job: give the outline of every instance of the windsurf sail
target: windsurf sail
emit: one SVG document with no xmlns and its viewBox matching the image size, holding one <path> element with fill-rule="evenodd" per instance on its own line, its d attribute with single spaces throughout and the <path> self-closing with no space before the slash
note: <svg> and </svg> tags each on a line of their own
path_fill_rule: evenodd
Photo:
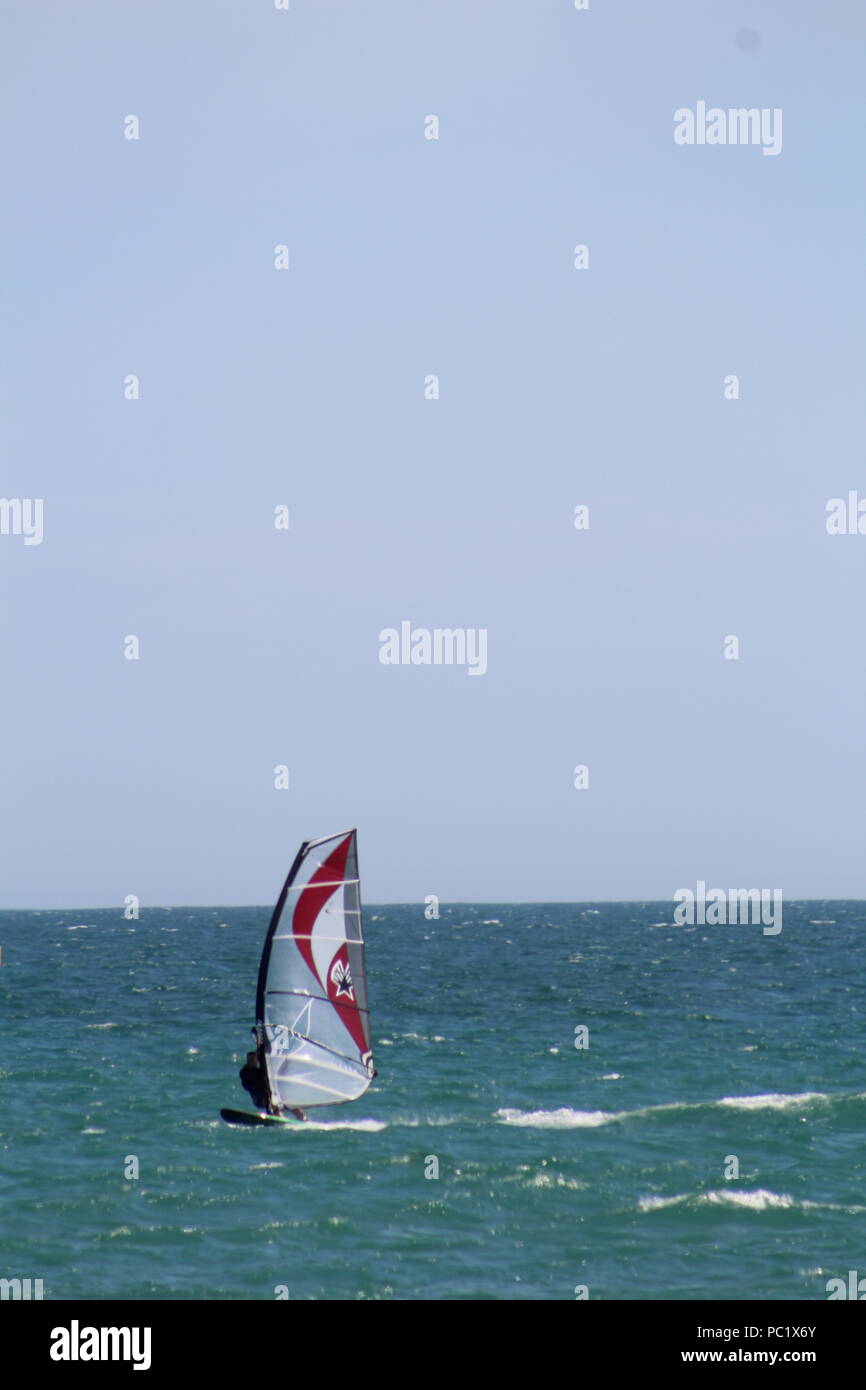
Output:
<svg viewBox="0 0 866 1390">
<path fill-rule="evenodd" d="M 272 1102 L 291 1109 L 336 1104 L 357 1099 L 367 1090 L 375 1073 L 371 1049 L 356 836 L 355 829 L 301 845 L 274 909 L 264 945 L 259 972 L 256 1008 L 256 1030 L 260 1064 L 264 1069 Z"/>
</svg>

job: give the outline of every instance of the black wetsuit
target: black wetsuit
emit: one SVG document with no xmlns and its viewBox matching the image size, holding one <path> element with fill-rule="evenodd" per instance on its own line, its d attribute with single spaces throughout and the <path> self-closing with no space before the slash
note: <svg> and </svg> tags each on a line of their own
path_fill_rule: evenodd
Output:
<svg viewBox="0 0 866 1390">
<path fill-rule="evenodd" d="M 257 1108 L 261 1110 L 268 1110 L 269 1096 L 265 1078 L 259 1065 L 251 1066 L 246 1063 L 239 1073 L 240 1081 L 250 1095 Z"/>
</svg>

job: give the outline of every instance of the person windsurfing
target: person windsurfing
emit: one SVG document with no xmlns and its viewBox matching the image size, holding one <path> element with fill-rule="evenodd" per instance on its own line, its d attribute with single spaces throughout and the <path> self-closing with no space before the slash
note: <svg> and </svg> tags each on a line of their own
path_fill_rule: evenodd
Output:
<svg viewBox="0 0 866 1390">
<path fill-rule="evenodd" d="M 257 1109 L 279 1117 L 283 1115 L 285 1109 L 271 1098 L 264 1070 L 261 1065 L 258 1049 L 247 1053 L 246 1062 L 239 1075 L 242 1084 L 250 1095 Z M 301 1108 L 289 1109 L 288 1113 L 303 1122 L 308 1118 Z M 256 1030 L 252 1028 L 251 1031 L 258 1042 Z"/>
<path fill-rule="evenodd" d="M 254 1104 L 258 1110 L 267 1111 L 269 1107 L 269 1099 L 267 1087 L 259 1062 L 257 1051 L 249 1051 L 246 1057 L 246 1062 L 238 1075 L 242 1084 L 252 1098 Z"/>
</svg>

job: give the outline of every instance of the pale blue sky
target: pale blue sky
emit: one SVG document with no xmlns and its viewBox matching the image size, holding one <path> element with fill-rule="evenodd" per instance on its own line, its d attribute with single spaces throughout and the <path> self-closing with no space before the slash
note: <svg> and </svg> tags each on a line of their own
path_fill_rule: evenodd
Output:
<svg viewBox="0 0 866 1390">
<path fill-rule="evenodd" d="M 357 824 L 366 900 L 662 898 L 696 882 L 781 888 L 786 896 L 866 896 L 863 844 L 865 537 L 828 537 L 825 501 L 866 485 L 863 451 L 864 208 L 861 99 L 866 9 L 859 1 L 595 0 L 585 14 L 564 0 L 349 3 L 190 0 L 10 2 L 2 22 L 5 310 L 0 495 L 45 498 L 44 544 L 0 536 L 3 756 L 0 905 L 111 905 L 136 892 L 144 904 L 271 902 L 299 841 Z M 417 625 L 488 628 L 488 672 L 381 666 L 377 633 L 406 619 Z M 698 102 L 783 109 L 783 151 L 675 146 L 672 113 Z M 288 535 L 271 527 L 276 504 L 292 508 Z M 574 764 L 590 765 L 590 791 L 572 789 Z M 590 532 L 572 529 L 577 502 L 591 506 Z M 740 662 L 722 660 L 725 634 L 740 636 Z M 291 270 L 273 270 L 274 244 L 289 244 Z M 273 790 L 274 764 L 289 764 L 291 790 Z M 590 245 L 590 271 L 571 268 L 577 242 Z M 123 400 L 123 378 L 140 374 L 141 400 Z M 741 400 L 723 400 L 723 377 L 740 375 Z M 140 636 L 141 660 L 123 660 L 125 634 Z M 440 375 L 441 400 L 423 400 L 426 374 Z M 141 118 L 140 141 L 122 138 L 127 114 Z M 427 114 L 442 122 L 439 142 L 422 138 Z"/>
</svg>

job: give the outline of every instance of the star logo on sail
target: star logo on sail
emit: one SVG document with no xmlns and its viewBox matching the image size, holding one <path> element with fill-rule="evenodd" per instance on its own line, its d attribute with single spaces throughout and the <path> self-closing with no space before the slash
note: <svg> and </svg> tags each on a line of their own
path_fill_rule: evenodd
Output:
<svg viewBox="0 0 866 1390">
<path fill-rule="evenodd" d="M 344 995 L 354 1002 L 353 984 L 349 968 L 342 960 L 337 959 L 331 971 L 330 978 L 335 988 L 337 998 Z"/>
</svg>

